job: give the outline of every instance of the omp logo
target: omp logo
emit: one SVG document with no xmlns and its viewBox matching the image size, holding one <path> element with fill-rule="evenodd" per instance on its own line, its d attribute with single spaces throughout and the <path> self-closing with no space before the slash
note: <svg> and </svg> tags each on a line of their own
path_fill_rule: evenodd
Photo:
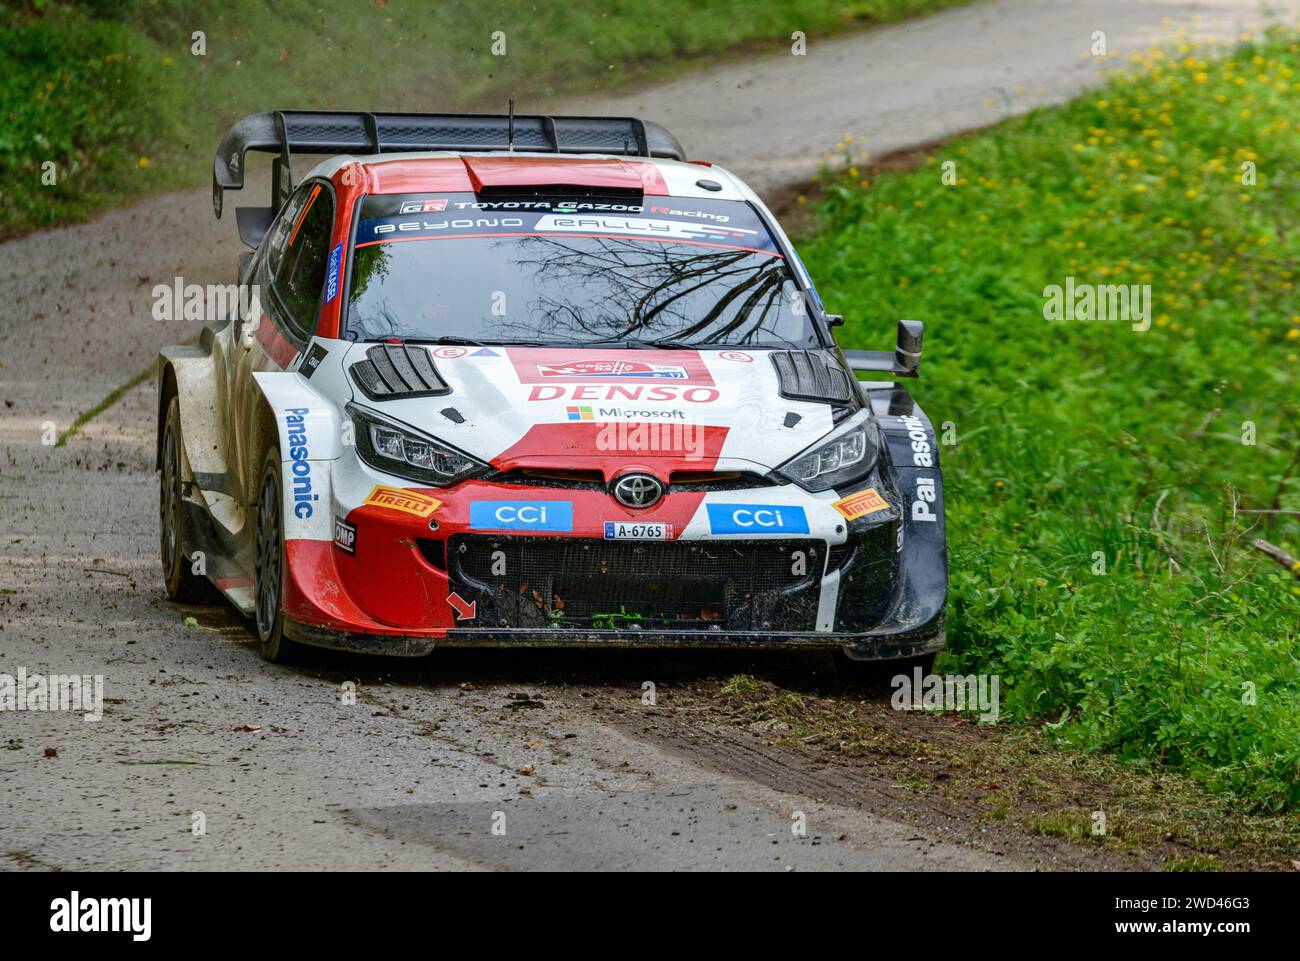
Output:
<svg viewBox="0 0 1300 961">
<path fill-rule="evenodd" d="M 82 899 L 75 889 L 68 898 L 58 898 L 51 902 L 50 931 L 57 933 L 122 933 L 131 933 L 134 941 L 141 942 L 151 940 L 151 898 L 94 898 Z"/>
<path fill-rule="evenodd" d="M 401 204 L 399 212 L 403 214 L 430 212 L 445 212 L 448 202 L 444 197 L 439 199 L 429 199 L 421 201 L 408 201 Z"/>
<path fill-rule="evenodd" d="M 572 503 L 560 501 L 476 501 L 470 503 L 470 525 L 472 529 L 485 530 L 530 530 L 564 532 L 571 532 L 573 528 Z"/>
<path fill-rule="evenodd" d="M 288 445 L 288 453 L 293 487 L 294 515 L 300 519 L 308 519 L 313 515 L 314 503 L 320 498 L 313 492 L 312 471 L 304 419 L 310 412 L 310 408 L 291 408 L 286 410 L 284 421 L 287 427 Z"/>
<path fill-rule="evenodd" d="M 728 504 L 707 504 L 707 513 L 712 534 L 805 534 L 810 531 L 803 507 L 783 505 Z"/>
<path fill-rule="evenodd" d="M 527 401 L 550 401 L 562 399 L 577 401 L 606 401 L 629 400 L 652 401 L 684 401 L 690 403 L 711 403 L 718 400 L 720 393 L 717 389 L 709 387 L 686 387 L 662 385 L 651 386 L 638 384 L 634 386 L 620 385 L 597 386 L 593 385 L 583 385 L 564 387 L 556 385 L 532 386 Z"/>
<path fill-rule="evenodd" d="M 334 526 L 334 543 L 341 550 L 350 555 L 355 555 L 357 528 L 343 519 L 336 516 Z"/>
<path fill-rule="evenodd" d="M 365 500 L 364 505 L 376 506 L 425 518 L 429 517 L 442 503 L 437 499 L 412 491 L 383 486 L 376 486 Z"/>
<path fill-rule="evenodd" d="M 889 509 L 889 505 L 875 488 L 869 488 L 863 491 L 853 494 L 835 502 L 832 506 L 843 515 L 846 519 L 853 520 L 870 514 Z"/>
<path fill-rule="evenodd" d="M 688 373 L 683 366 L 656 364 L 634 361 L 610 360 L 577 360 L 569 362 L 538 364 L 537 369 L 542 378 L 568 377 L 617 378 L 688 379 Z"/>
</svg>

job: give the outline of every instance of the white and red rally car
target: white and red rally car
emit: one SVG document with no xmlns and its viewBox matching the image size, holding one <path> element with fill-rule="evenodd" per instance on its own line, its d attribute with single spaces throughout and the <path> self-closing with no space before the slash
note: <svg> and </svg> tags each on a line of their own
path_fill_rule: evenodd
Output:
<svg viewBox="0 0 1300 961">
<path fill-rule="evenodd" d="M 246 150 L 274 152 L 272 206 L 236 210 L 244 253 L 234 306 L 192 345 L 162 350 L 158 388 L 161 550 L 169 597 L 185 598 L 205 576 L 254 621 L 266 658 L 283 661 L 301 644 L 414 656 L 445 645 L 782 647 L 841 650 L 853 660 L 923 658 L 943 646 L 947 574 L 941 475 L 932 424 L 893 377 L 917 375 L 921 325 L 903 320 L 894 352 L 840 351 L 810 278 L 771 213 L 747 186 L 718 166 L 686 161 L 678 141 L 657 125 L 619 118 L 410 115 L 284 111 L 247 116 L 224 137 L 214 161 L 214 205 L 219 218 L 225 189 L 242 188 Z M 305 152 L 331 156 L 295 184 L 292 158 Z M 880 371 L 886 379 L 859 383 L 854 370 Z"/>
</svg>

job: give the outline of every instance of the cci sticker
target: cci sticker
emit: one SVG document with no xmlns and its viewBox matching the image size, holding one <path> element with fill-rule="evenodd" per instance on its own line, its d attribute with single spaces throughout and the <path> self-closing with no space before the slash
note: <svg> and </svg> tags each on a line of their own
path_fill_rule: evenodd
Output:
<svg viewBox="0 0 1300 961">
<path fill-rule="evenodd" d="M 807 534 L 809 530 L 806 514 L 802 507 L 782 505 L 740 504 L 707 504 L 710 532 L 714 534 Z"/>
<path fill-rule="evenodd" d="M 560 501 L 475 501 L 470 503 L 470 528 L 481 530 L 524 530 L 569 532 L 573 530 L 572 503 Z"/>
<path fill-rule="evenodd" d="M 423 518 L 429 517 L 442 503 L 436 499 L 413 491 L 381 486 L 376 486 L 363 504 L 382 507 L 397 511 L 411 514 Z"/>
<path fill-rule="evenodd" d="M 842 514 L 846 519 L 853 520 L 866 515 L 889 509 L 889 505 L 878 492 L 875 488 L 869 488 L 841 499 L 833 504 L 834 508 Z"/>
</svg>

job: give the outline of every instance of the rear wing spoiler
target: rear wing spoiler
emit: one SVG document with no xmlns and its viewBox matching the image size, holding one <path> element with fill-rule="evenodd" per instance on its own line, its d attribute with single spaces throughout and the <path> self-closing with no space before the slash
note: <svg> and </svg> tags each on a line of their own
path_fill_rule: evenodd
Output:
<svg viewBox="0 0 1300 961">
<path fill-rule="evenodd" d="M 676 138 L 659 125 L 632 118 L 450 114 L 418 114 L 293 110 L 261 112 L 244 117 L 224 135 L 213 159 L 213 208 L 218 220 L 222 215 L 224 191 L 243 189 L 246 151 L 274 152 L 271 208 L 244 208 L 237 211 L 241 237 L 248 244 L 250 234 L 263 232 L 294 188 L 292 154 L 374 154 L 420 151 L 491 151 L 518 150 L 534 152 L 593 153 L 685 160 L 685 152 Z"/>
</svg>

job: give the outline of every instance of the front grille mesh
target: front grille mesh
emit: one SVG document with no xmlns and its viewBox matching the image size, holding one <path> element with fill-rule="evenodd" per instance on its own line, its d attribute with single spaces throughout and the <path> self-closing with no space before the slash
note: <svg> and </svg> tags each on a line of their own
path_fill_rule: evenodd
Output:
<svg viewBox="0 0 1300 961">
<path fill-rule="evenodd" d="M 476 627 L 556 627 L 601 630 L 659 630 L 796 631 L 814 629 L 826 547 L 823 541 L 640 542 L 458 534 L 450 540 L 448 563 L 453 581 L 480 603 Z"/>
</svg>

